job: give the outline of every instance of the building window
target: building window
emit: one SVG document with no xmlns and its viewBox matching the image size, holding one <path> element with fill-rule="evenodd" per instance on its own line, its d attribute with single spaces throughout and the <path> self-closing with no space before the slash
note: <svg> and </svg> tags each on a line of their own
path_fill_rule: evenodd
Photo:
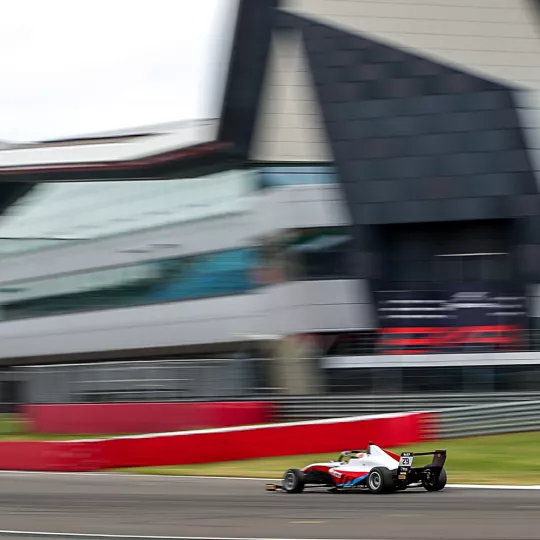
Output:
<svg viewBox="0 0 540 540">
<path fill-rule="evenodd" d="M 9 208 L 0 218 L 0 256 L 52 247 L 59 247 L 82 241 L 112 236 L 221 216 L 242 211 L 244 199 L 256 189 L 258 174 L 251 170 L 231 170 L 197 178 L 157 180 L 74 182 L 43 183 L 38 185 Z"/>
<path fill-rule="evenodd" d="M 256 270 L 259 265 L 258 252 L 253 249 L 238 249 L 178 258 L 153 261 L 132 265 L 58 276 L 50 278 L 0 285 L 0 311 L 4 320 L 70 313 L 90 310 L 120 308 L 140 305 L 214 297 L 245 293 L 257 287 Z"/>
<path fill-rule="evenodd" d="M 333 228 L 307 229 L 298 230 L 291 236 L 288 243 L 285 247 L 285 254 L 287 273 L 289 280 L 331 279 L 352 278 L 352 270 L 350 260 L 350 256 L 352 252 L 352 238 L 347 229 L 339 227 Z"/>
<path fill-rule="evenodd" d="M 337 172 L 333 166 L 316 166 L 283 166 L 263 167 L 260 169 L 261 175 L 261 188 L 267 188 L 285 186 L 323 184 L 331 184 L 339 182 Z"/>
</svg>

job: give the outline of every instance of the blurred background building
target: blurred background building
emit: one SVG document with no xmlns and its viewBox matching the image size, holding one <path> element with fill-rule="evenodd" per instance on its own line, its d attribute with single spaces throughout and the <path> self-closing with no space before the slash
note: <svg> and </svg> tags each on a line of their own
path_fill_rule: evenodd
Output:
<svg viewBox="0 0 540 540">
<path fill-rule="evenodd" d="M 0 351 L 3 403 L 163 400 L 341 393 L 363 394 L 540 392 L 540 358 L 536 336 L 540 314 L 540 101 L 540 6 L 529 0 L 466 1 L 391 0 L 241 0 L 219 118 L 95 134 L 81 139 L 0 145 Z"/>
</svg>

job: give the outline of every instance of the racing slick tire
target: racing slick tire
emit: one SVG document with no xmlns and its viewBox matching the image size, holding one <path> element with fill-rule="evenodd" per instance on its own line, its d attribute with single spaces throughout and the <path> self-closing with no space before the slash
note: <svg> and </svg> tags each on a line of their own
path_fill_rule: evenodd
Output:
<svg viewBox="0 0 540 540">
<path fill-rule="evenodd" d="M 367 481 L 367 485 L 370 492 L 376 494 L 394 492 L 396 488 L 391 471 L 385 467 L 375 467 L 370 472 Z"/>
<path fill-rule="evenodd" d="M 290 469 L 285 472 L 283 479 L 283 489 L 288 493 L 300 493 L 304 490 L 305 484 L 305 476 L 303 472 L 297 469 Z"/>
<path fill-rule="evenodd" d="M 422 486 L 428 491 L 433 492 L 442 490 L 445 486 L 447 482 L 447 474 L 444 468 L 442 468 L 438 476 L 432 476 L 429 480 L 424 477 L 422 479 Z"/>
</svg>

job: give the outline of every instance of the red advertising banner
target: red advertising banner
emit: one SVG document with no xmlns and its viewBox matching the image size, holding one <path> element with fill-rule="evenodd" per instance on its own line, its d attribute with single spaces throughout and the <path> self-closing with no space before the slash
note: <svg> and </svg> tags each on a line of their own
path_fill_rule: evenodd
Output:
<svg viewBox="0 0 540 540">
<path fill-rule="evenodd" d="M 467 283 L 458 285 L 448 291 L 388 291 L 377 293 L 380 328 L 375 346 L 376 352 L 384 354 L 409 354 L 487 351 L 513 351 L 523 349 L 523 330 L 526 325 L 526 300 L 524 294 L 503 286 L 496 287 L 490 284 Z"/>
</svg>

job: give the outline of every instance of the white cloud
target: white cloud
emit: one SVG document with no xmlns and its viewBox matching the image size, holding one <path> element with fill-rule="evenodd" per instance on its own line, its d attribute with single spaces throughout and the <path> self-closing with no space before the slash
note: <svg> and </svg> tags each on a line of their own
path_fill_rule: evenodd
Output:
<svg viewBox="0 0 540 540">
<path fill-rule="evenodd" d="M 0 140 L 39 140 L 64 137 L 104 130 L 217 115 L 237 4 L 236 0 L 0 0 Z"/>
</svg>

